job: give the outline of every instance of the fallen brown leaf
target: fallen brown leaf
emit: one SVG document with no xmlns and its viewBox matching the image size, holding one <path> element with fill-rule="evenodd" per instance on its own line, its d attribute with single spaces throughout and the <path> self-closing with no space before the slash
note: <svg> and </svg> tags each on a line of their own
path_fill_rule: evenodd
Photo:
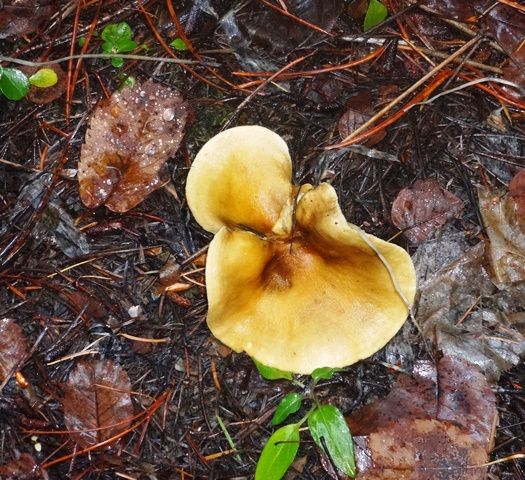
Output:
<svg viewBox="0 0 525 480">
<path fill-rule="evenodd" d="M 347 420 L 356 440 L 356 458 L 359 472 L 358 479 L 465 480 L 480 480 L 486 472 L 486 467 L 482 466 L 487 460 L 492 440 L 492 430 L 497 418 L 496 399 L 484 376 L 476 366 L 459 358 L 445 356 L 439 362 L 437 368 L 429 362 L 422 361 L 417 363 L 412 376 L 400 375 L 396 384 L 386 398 L 378 400 L 355 412 Z"/>
<path fill-rule="evenodd" d="M 402 189 L 397 196 L 392 205 L 392 221 L 412 243 L 417 244 L 426 240 L 439 228 L 443 226 L 447 221 L 459 215 L 463 209 L 463 202 L 457 197 L 441 187 L 436 180 L 432 179 L 417 180 L 412 187 Z"/>
<path fill-rule="evenodd" d="M 150 193 L 162 186 L 167 180 L 167 174 L 162 170 L 167 159 L 175 154 L 183 137 L 188 111 L 188 106 L 176 90 L 149 81 L 143 84 L 114 93 L 108 100 L 100 103 L 91 119 L 82 150 L 78 170 L 81 199 L 87 207 L 94 208 L 104 204 L 112 211 L 125 212 L 138 204 Z"/>
<path fill-rule="evenodd" d="M 131 399 L 131 384 L 127 373 L 120 367 L 109 360 L 80 361 L 71 373 L 64 387 L 65 394 L 63 399 L 64 417 L 65 424 L 73 440 L 81 447 L 89 447 L 105 441 L 126 430 L 132 422 L 133 410 Z"/>
<path fill-rule="evenodd" d="M 28 100 L 36 104 L 48 104 L 61 97 L 66 90 L 67 78 L 66 74 L 59 64 L 51 64 L 53 65 L 48 65 L 44 68 L 53 70 L 57 75 L 58 79 L 56 84 L 50 87 L 40 88 L 33 85 L 30 85 L 29 91 L 26 97 Z M 40 67 L 27 67 L 22 70 L 29 77 L 40 69 Z"/>
<path fill-rule="evenodd" d="M 0 319 L 0 384 L 23 359 L 26 355 L 28 350 L 25 337 L 19 325 L 14 322 L 14 320 L 7 318 Z"/>
<path fill-rule="evenodd" d="M 509 194 L 513 199 L 515 203 L 516 213 L 516 217 L 517 223 L 524 232 L 525 228 L 525 169 L 522 169 L 512 178 L 509 184 Z"/>
<path fill-rule="evenodd" d="M 478 189 L 479 206 L 489 241 L 489 261 L 496 283 L 501 284 L 523 281 L 525 280 L 525 232 L 520 228 L 518 215 L 520 211 L 513 195 L 498 195 L 485 188 Z M 518 193 L 520 189 L 520 178 L 512 186 L 513 192 Z"/>
<path fill-rule="evenodd" d="M 32 456 L 26 453 L 22 453 L 18 458 L 4 464 L 0 465 L 0 479 L 13 480 L 30 480 L 38 478 L 42 476 L 38 473 L 35 460 Z"/>
<path fill-rule="evenodd" d="M 0 39 L 15 39 L 21 36 L 35 32 L 45 21 L 50 19 L 52 15 L 57 9 L 57 2 L 53 0 L 13 0 L 0 3 Z"/>
</svg>

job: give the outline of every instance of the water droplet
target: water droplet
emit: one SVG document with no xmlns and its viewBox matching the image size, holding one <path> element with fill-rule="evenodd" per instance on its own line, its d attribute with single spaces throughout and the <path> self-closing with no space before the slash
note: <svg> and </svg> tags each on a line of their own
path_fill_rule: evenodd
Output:
<svg viewBox="0 0 525 480">
<path fill-rule="evenodd" d="M 165 109 L 162 115 L 162 118 L 166 121 L 170 121 L 174 119 L 175 113 L 173 108 L 168 108 L 166 109 Z"/>
</svg>

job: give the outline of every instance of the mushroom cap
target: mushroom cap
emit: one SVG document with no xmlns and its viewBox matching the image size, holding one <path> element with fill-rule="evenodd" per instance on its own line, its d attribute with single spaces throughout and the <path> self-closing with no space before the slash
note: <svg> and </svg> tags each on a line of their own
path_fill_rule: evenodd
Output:
<svg viewBox="0 0 525 480">
<path fill-rule="evenodd" d="M 242 126 L 229 129 L 220 133 L 208 141 L 197 154 L 187 177 L 186 196 L 190 210 L 199 224 L 206 230 L 214 233 L 224 226 L 236 227 L 243 226 L 259 232 L 269 232 L 279 219 L 283 207 L 291 202 L 293 195 L 293 187 L 291 181 L 292 165 L 287 145 L 280 136 L 268 129 L 260 126 Z"/>
<path fill-rule="evenodd" d="M 209 307 L 207 322 L 216 337 L 235 351 L 244 351 L 264 365 L 307 375 L 319 367 L 345 367 L 371 355 L 384 346 L 396 333 L 405 321 L 416 290 L 415 270 L 408 253 L 400 247 L 367 234 L 347 222 L 340 209 L 335 190 L 327 183 L 316 188 L 306 185 L 301 188 L 296 213 L 296 225 L 293 235 L 266 239 L 252 232 L 222 227 L 211 242 L 207 258 L 206 278 Z M 391 274 L 370 244 L 383 256 L 390 266 Z"/>
</svg>

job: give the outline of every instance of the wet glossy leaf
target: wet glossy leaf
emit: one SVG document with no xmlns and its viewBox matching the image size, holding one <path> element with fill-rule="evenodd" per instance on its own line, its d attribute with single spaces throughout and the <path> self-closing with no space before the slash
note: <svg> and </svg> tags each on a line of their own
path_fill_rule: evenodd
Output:
<svg viewBox="0 0 525 480">
<path fill-rule="evenodd" d="M 101 38 L 105 41 L 111 44 L 115 45 L 121 42 L 132 39 L 133 33 L 131 27 L 125 22 L 119 22 L 121 23 L 109 24 L 103 29 L 101 34 Z"/>
<path fill-rule="evenodd" d="M 355 463 L 352 438 L 350 431 L 344 418 L 340 411 L 335 407 L 331 405 L 321 405 L 308 416 L 308 426 L 311 434 L 317 445 L 327 453 L 334 464 L 346 475 L 355 476 Z"/>
<path fill-rule="evenodd" d="M 170 42 L 170 46 L 171 46 L 177 50 L 180 51 L 184 51 L 188 50 L 188 48 L 186 44 L 182 38 L 177 37 L 172 41 Z"/>
<path fill-rule="evenodd" d="M 289 393 L 282 399 L 276 409 L 271 421 L 272 425 L 277 425 L 281 423 L 288 418 L 291 414 L 295 413 L 300 409 L 302 401 L 302 395 L 295 393 Z"/>
<path fill-rule="evenodd" d="M 131 399 L 131 384 L 127 373 L 120 367 L 109 360 L 91 360 L 79 362 L 71 373 L 64 387 L 64 398 L 63 402 L 64 414 L 64 420 L 67 430 L 73 431 L 70 435 L 77 444 L 82 447 L 88 447 L 109 439 L 126 430 L 132 422 L 133 410 Z"/>
<path fill-rule="evenodd" d="M 436 469 L 445 465 L 450 468 L 441 472 L 439 478 L 450 480 L 473 480 L 486 477 L 486 467 L 474 469 L 467 466 L 481 465 L 487 461 L 487 452 L 490 448 L 492 427 L 497 416 L 496 398 L 485 377 L 475 365 L 455 357 L 444 356 L 437 367 L 428 361 L 421 361 L 416 364 L 412 376 L 402 374 L 387 397 L 376 401 L 354 412 L 347 421 L 355 434 L 363 436 L 354 437 L 356 444 L 356 456 L 359 472 L 358 479 L 369 480 L 400 477 L 421 480 L 428 479 L 428 469 Z"/>
<path fill-rule="evenodd" d="M 0 80 L 0 90 L 9 100 L 19 100 L 25 97 L 29 90 L 29 82 L 25 74 L 18 69 L 8 68 L 4 68 Z"/>
<path fill-rule="evenodd" d="M 299 426 L 296 424 L 291 424 L 280 428 L 270 437 L 264 447 L 256 467 L 255 480 L 279 480 L 283 477 L 293 461 L 298 451 L 300 439 L 299 432 Z"/>
<path fill-rule="evenodd" d="M 111 59 L 111 63 L 115 68 L 119 68 L 123 66 L 124 62 L 124 60 L 120 57 L 114 57 L 112 58 Z"/>
<path fill-rule="evenodd" d="M 364 23 L 364 30 L 367 31 L 383 22 L 387 18 L 388 14 L 387 8 L 378 0 L 370 0 L 370 2 L 365 16 Z"/>
<path fill-rule="evenodd" d="M 453 194 L 440 187 L 437 181 L 433 179 L 417 180 L 412 187 L 402 189 L 394 201 L 392 207 L 392 222 L 414 244 L 420 243 L 429 238 L 437 229 L 441 227 L 449 220 L 460 214 L 463 209 L 463 202 Z"/>
<path fill-rule="evenodd" d="M 36 87 L 42 88 L 46 88 L 54 86 L 58 82 L 58 78 L 57 74 L 53 69 L 49 68 L 42 68 L 28 78 L 30 84 Z"/>
<path fill-rule="evenodd" d="M 323 368 L 318 368 L 314 370 L 311 374 L 311 376 L 314 381 L 325 380 L 330 380 L 334 374 L 335 373 L 341 369 L 336 368 L 326 367 L 321 367 Z"/>
<path fill-rule="evenodd" d="M 253 361 L 257 369 L 261 376 L 267 380 L 276 380 L 283 379 L 292 380 L 292 373 L 284 371 L 271 367 L 262 364 L 256 360 L 252 358 Z"/>
<path fill-rule="evenodd" d="M 18 324 L 13 320 L 8 318 L 0 319 L 0 384 L 24 358 L 28 351 L 26 340 L 22 330 Z"/>
<path fill-rule="evenodd" d="M 87 207 L 94 208 L 104 204 L 112 211 L 125 212 L 141 202 L 148 194 L 161 187 L 168 179 L 163 167 L 168 158 L 175 154 L 182 139 L 188 113 L 188 107 L 176 90 L 151 82 L 146 83 L 114 93 L 109 100 L 100 103 L 91 119 L 82 150 L 78 170 L 81 199 Z"/>
</svg>

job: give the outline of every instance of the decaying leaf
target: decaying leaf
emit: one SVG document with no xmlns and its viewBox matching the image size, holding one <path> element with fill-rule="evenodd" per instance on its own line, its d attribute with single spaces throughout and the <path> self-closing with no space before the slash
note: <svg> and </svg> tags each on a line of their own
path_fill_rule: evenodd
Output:
<svg viewBox="0 0 525 480">
<path fill-rule="evenodd" d="M 29 34 L 38 30 L 45 21 L 50 19 L 52 15 L 57 9 L 57 2 L 54 0 L 11 0 L 9 1 L 0 2 L 0 39 L 15 39 L 21 36 Z"/>
<path fill-rule="evenodd" d="M 361 126 L 372 116 L 374 108 L 371 92 L 367 90 L 361 90 L 347 101 L 346 106 L 346 110 L 338 121 L 338 129 L 341 139 L 344 139 Z M 386 135 L 386 130 L 382 130 L 369 138 L 365 143 L 368 146 L 372 146 L 380 142 Z"/>
<path fill-rule="evenodd" d="M 446 354 L 459 356 L 479 366 L 491 380 L 497 380 L 502 370 L 506 370 L 520 362 L 520 358 L 525 356 L 525 337 L 511 325 L 511 312 L 522 310 L 525 306 L 524 284 L 508 285 L 500 291 L 494 284 L 485 266 L 485 243 L 480 243 L 453 260 L 419 284 L 420 298 L 416 319 L 423 331 L 424 335 Z M 416 270 L 421 273 L 425 272 L 425 258 L 422 254 L 416 264 Z"/>
<path fill-rule="evenodd" d="M 486 467 L 480 466 L 487 461 L 492 441 L 492 431 L 497 419 L 496 398 L 485 378 L 477 367 L 459 358 L 445 356 L 439 362 L 437 368 L 429 362 L 421 361 L 417 363 L 412 376 L 400 375 L 396 384 L 386 398 L 378 400 L 354 413 L 348 420 L 351 430 L 360 437 L 354 437 L 356 444 L 356 458 L 359 472 L 358 479 L 393 479 L 428 480 L 432 479 L 455 480 L 478 480 L 485 477 Z"/>
<path fill-rule="evenodd" d="M 515 203 L 516 215 L 516 219 L 517 223 L 523 232 L 525 229 L 525 169 L 522 169 L 513 177 L 509 184 L 509 193 Z"/>
<path fill-rule="evenodd" d="M 441 227 L 449 220 L 460 214 L 463 209 L 463 202 L 457 197 L 441 187 L 436 180 L 432 179 L 417 180 L 412 187 L 402 189 L 394 201 L 392 207 L 392 221 L 395 226 L 403 231 L 404 235 L 414 244 L 418 244 L 429 238 L 437 229 Z"/>
<path fill-rule="evenodd" d="M 126 430 L 132 422 L 133 410 L 130 393 L 131 385 L 128 375 L 123 369 L 109 360 L 80 361 L 70 375 L 64 387 L 65 396 L 63 401 L 64 415 L 64 422 L 74 441 L 82 447 L 88 447 L 107 440 Z"/>
<path fill-rule="evenodd" d="M 81 199 L 87 207 L 94 208 L 104 204 L 112 211 L 125 212 L 138 204 L 150 193 L 162 186 L 168 180 L 163 168 L 167 159 L 175 154 L 182 139 L 188 113 L 188 106 L 176 90 L 149 81 L 143 84 L 114 93 L 109 100 L 100 103 L 91 119 L 82 150 L 78 170 Z"/>
<path fill-rule="evenodd" d="M 38 473 L 35 460 L 32 456 L 26 453 L 22 453 L 18 458 L 4 464 L 0 465 L 0 479 L 3 479 L 30 480 L 42 477 Z"/>
<path fill-rule="evenodd" d="M 28 351 L 25 337 L 20 326 L 11 319 L 7 318 L 0 319 L 0 384 L 23 359 L 26 355 Z"/>
<path fill-rule="evenodd" d="M 518 210 L 517 205 L 513 195 L 500 196 L 491 192 L 487 189 L 481 187 L 478 191 L 479 201 L 479 207 L 489 240 L 489 247 L 488 251 L 490 264 L 495 280 L 498 284 L 525 281 L 525 232 L 519 227 Z M 519 189 L 518 180 L 512 188 L 516 193 Z"/>
</svg>

